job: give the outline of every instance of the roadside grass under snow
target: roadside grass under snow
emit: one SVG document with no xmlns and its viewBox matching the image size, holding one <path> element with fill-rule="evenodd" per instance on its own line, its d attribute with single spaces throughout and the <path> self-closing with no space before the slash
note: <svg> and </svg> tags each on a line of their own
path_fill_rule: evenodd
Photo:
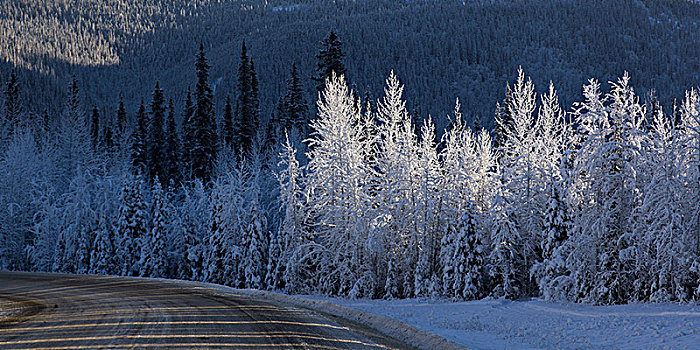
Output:
<svg viewBox="0 0 700 350">
<path fill-rule="evenodd" d="M 700 307 L 693 305 L 663 304 L 634 304 L 614 306 L 599 306 L 576 304 L 549 303 L 541 300 L 525 301 L 514 301 L 489 299 L 469 302 L 454 302 L 420 299 L 398 300 L 350 300 L 334 298 L 295 296 L 301 298 L 324 301 L 389 317 L 406 323 L 419 329 L 428 331 L 473 349 L 700 349 Z"/>
</svg>

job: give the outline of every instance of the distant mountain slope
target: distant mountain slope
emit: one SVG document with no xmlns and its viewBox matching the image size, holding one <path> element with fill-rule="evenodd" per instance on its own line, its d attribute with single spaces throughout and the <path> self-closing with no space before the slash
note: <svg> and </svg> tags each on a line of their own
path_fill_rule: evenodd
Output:
<svg viewBox="0 0 700 350">
<path fill-rule="evenodd" d="M 235 78 L 241 41 L 246 40 L 260 76 L 263 112 L 271 113 L 293 62 L 298 62 L 304 77 L 312 76 L 319 41 L 335 28 L 344 44 L 349 79 L 362 96 L 367 89 L 378 97 L 388 72 L 393 68 L 405 84 L 409 106 L 421 104 L 418 113 L 445 116 L 459 96 L 467 115 L 483 115 L 489 124 L 496 102 L 503 97 L 506 80 L 512 80 L 518 65 L 522 65 L 542 92 L 552 79 L 566 105 L 579 95 L 583 82 L 592 76 L 606 81 L 629 71 L 638 89 L 656 88 L 667 106 L 686 89 L 700 82 L 700 8 L 686 1 L 656 0 L 566 0 L 478 1 L 302 0 L 298 1 L 212 0 L 183 1 L 171 0 L 62 0 L 47 2 L 20 0 L 0 3 L 0 59 L 0 81 L 4 81 L 11 66 L 19 67 L 29 110 L 59 110 L 69 75 L 76 73 L 85 91 L 86 109 L 95 105 L 113 112 L 119 93 L 124 93 L 131 114 L 140 99 L 148 99 L 156 79 L 176 101 L 182 101 L 186 88 L 194 82 L 193 61 L 200 40 L 205 44 L 212 66 L 212 81 L 218 81 L 216 92 L 219 111 L 226 94 L 235 95 Z M 307 79 L 310 100 L 314 100 L 313 84 Z"/>
</svg>

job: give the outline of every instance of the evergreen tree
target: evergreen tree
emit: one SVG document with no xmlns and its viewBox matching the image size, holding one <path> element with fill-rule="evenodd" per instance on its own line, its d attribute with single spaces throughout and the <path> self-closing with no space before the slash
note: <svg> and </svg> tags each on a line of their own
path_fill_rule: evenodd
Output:
<svg viewBox="0 0 700 350">
<path fill-rule="evenodd" d="M 512 107 L 513 99 L 510 85 L 506 85 L 506 89 L 505 98 L 501 104 L 497 104 L 494 127 L 494 147 L 497 151 L 499 155 L 504 151 L 505 143 L 508 135 L 511 131 L 513 127 L 513 114 Z"/>
<path fill-rule="evenodd" d="M 127 130 L 127 118 L 126 109 L 125 109 L 123 96 L 120 92 L 119 101 L 114 128 L 112 135 L 114 145 L 118 150 L 124 148 L 126 143 L 128 143 Z"/>
<path fill-rule="evenodd" d="M 3 133 L 7 129 L 11 133 L 21 123 L 22 106 L 20 90 L 20 86 L 14 69 L 12 68 L 8 82 L 6 83 L 4 96 L 5 100 L 5 111 L 0 127 L 3 127 Z"/>
<path fill-rule="evenodd" d="M 259 289 L 263 288 L 267 260 L 266 257 L 268 250 L 268 238 L 266 230 L 267 225 L 265 216 L 261 209 L 259 198 L 261 194 L 260 181 L 260 169 L 261 165 L 258 158 L 255 155 L 251 162 L 251 173 L 246 186 L 246 215 L 244 231 L 244 247 L 245 251 L 244 256 L 244 270 L 245 288 Z"/>
<path fill-rule="evenodd" d="M 99 109 L 95 106 L 92 111 L 90 126 L 90 133 L 92 141 L 93 146 L 96 150 L 100 141 L 100 137 L 99 133 L 100 127 L 100 116 Z"/>
<path fill-rule="evenodd" d="M 67 105 L 68 113 L 72 115 L 82 115 L 81 107 L 80 92 L 76 75 L 73 75 L 68 91 L 68 100 Z"/>
<path fill-rule="evenodd" d="M 280 234 L 275 234 L 274 233 L 269 245 L 269 249 L 267 254 L 268 258 L 266 268 L 266 273 L 264 285 L 267 286 L 267 290 L 281 290 L 284 286 L 284 268 L 282 265 L 281 257 L 282 253 L 282 247 L 280 238 Z"/>
<path fill-rule="evenodd" d="M 304 94 L 304 88 L 299 77 L 296 63 L 294 63 L 292 67 L 291 75 L 287 82 L 287 94 L 282 98 L 283 112 L 280 116 L 280 124 L 283 129 L 291 130 L 294 126 L 303 136 L 307 127 L 309 120 L 309 115 L 307 103 Z"/>
<path fill-rule="evenodd" d="M 342 49 L 342 44 L 334 31 L 331 31 L 328 37 L 321 42 L 321 49 L 316 57 L 318 60 L 316 74 L 312 79 L 317 82 L 317 90 L 319 91 L 323 90 L 326 79 L 330 78 L 333 72 L 335 72 L 336 76 L 344 76 L 346 72 L 346 69 L 343 62 L 344 56 Z"/>
<path fill-rule="evenodd" d="M 200 44 L 200 49 L 196 61 L 196 66 L 197 82 L 194 95 L 194 112 L 192 116 L 191 130 L 193 134 L 191 139 L 190 156 L 192 174 L 194 178 L 201 179 L 204 183 L 208 183 L 211 178 L 213 171 L 217 148 L 217 137 L 215 128 L 213 108 L 213 96 L 211 88 L 208 84 L 209 72 L 209 67 L 204 51 L 203 44 Z"/>
<path fill-rule="evenodd" d="M 519 280 L 519 263 L 522 259 L 518 256 L 520 251 L 520 238 L 511 212 L 501 204 L 502 208 L 499 213 L 493 213 L 496 215 L 494 228 L 491 235 L 491 246 L 489 260 L 489 274 L 492 279 L 494 284 L 492 294 L 497 297 L 504 297 L 512 300 L 520 296 L 521 290 Z"/>
<path fill-rule="evenodd" d="M 459 230 L 456 235 L 452 261 L 452 269 L 455 275 L 452 287 L 452 298 L 455 300 L 472 300 L 480 298 L 483 294 L 483 276 L 485 269 L 485 259 L 486 249 L 484 245 L 485 238 L 483 236 L 483 232 L 474 212 L 475 208 L 470 202 L 465 209 L 463 217 L 460 220 Z"/>
<path fill-rule="evenodd" d="M 143 101 L 142 100 L 136 115 L 136 120 L 137 124 L 136 129 L 133 135 L 133 140 L 131 145 L 132 149 L 131 155 L 133 168 L 139 174 L 143 174 L 147 173 L 148 169 L 147 136 L 148 138 L 148 119 Z"/>
<path fill-rule="evenodd" d="M 159 87 L 159 82 L 157 82 L 152 96 L 152 101 L 150 105 L 150 123 L 148 123 L 148 135 L 145 147 L 147 153 L 148 173 L 151 180 L 157 177 L 160 179 L 168 179 L 168 174 L 167 163 L 168 159 L 166 151 L 166 136 L 164 135 L 165 105 L 165 99 L 163 90 Z"/>
<path fill-rule="evenodd" d="M 193 155 L 194 155 L 193 151 L 195 144 L 196 130 L 194 122 L 194 105 L 190 88 L 188 87 L 186 96 L 184 109 L 182 113 L 183 127 L 182 150 L 184 173 L 186 179 L 191 180 L 193 179 L 193 162 L 194 164 Z"/>
<path fill-rule="evenodd" d="M 569 238 L 572 224 L 569 214 L 567 206 L 556 183 L 552 183 L 551 188 L 551 193 L 545 214 L 544 225 L 544 239 L 541 243 L 543 261 L 534 265 L 531 271 L 531 276 L 534 277 L 539 287 L 540 293 L 546 300 L 551 300 L 562 296 L 565 292 L 560 284 L 562 277 L 567 273 L 566 268 L 566 243 Z"/>
<path fill-rule="evenodd" d="M 102 275 L 110 275 L 115 273 L 115 243 L 114 234 L 109 226 L 107 226 L 103 219 L 95 236 L 94 247 L 92 252 L 90 273 Z"/>
<path fill-rule="evenodd" d="M 235 151 L 239 152 L 239 157 L 244 158 L 251 150 L 255 141 L 258 130 L 259 116 L 258 83 L 252 60 L 248 55 L 246 46 L 244 41 L 242 46 L 238 71 L 238 94 L 236 117 L 235 122 L 233 126 L 234 134 L 233 146 Z"/>
<path fill-rule="evenodd" d="M 386 277 L 385 286 L 385 293 L 383 297 L 385 299 L 394 299 L 400 296 L 399 286 L 398 283 L 399 283 L 396 268 L 396 253 L 390 252 L 388 257 Z"/>
<path fill-rule="evenodd" d="M 302 174 L 296 155 L 296 150 L 291 144 L 287 136 L 280 157 L 280 161 L 278 165 L 281 170 L 277 175 L 280 187 L 280 209 L 284 214 L 278 233 L 282 252 L 278 268 L 283 268 L 285 292 L 295 292 L 303 289 L 305 282 L 303 261 L 296 257 L 303 255 L 302 251 L 305 244 L 309 243 L 305 237 L 303 224 L 304 216 L 300 183 Z"/>
<path fill-rule="evenodd" d="M 139 263 L 141 252 L 142 237 L 146 236 L 147 231 L 146 222 L 146 210 L 147 206 L 142 195 L 141 188 L 142 179 L 138 176 L 124 181 L 120 198 L 120 204 L 119 215 L 116 227 L 120 237 L 115 259 L 121 270 L 121 275 L 126 276 L 137 276 L 141 270 Z"/>
<path fill-rule="evenodd" d="M 158 177 L 154 179 L 153 194 L 151 228 L 146 236 L 142 238 L 141 264 L 141 276 L 160 278 L 168 277 L 167 270 L 166 239 L 168 235 L 166 226 L 167 218 L 166 198 Z"/>
<path fill-rule="evenodd" d="M 223 115 L 223 119 L 222 138 L 224 143 L 227 147 L 231 146 L 234 139 L 233 112 L 230 97 L 227 96 L 224 109 Z"/>
<path fill-rule="evenodd" d="M 105 150 L 109 151 L 113 151 L 115 146 L 114 137 L 113 125 L 114 121 L 106 116 L 105 117 L 102 123 L 102 127 L 100 132 L 99 143 L 103 146 Z"/>
<path fill-rule="evenodd" d="M 629 222 L 639 197 L 638 172 L 642 140 L 641 127 L 645 113 L 629 83 L 629 76 L 626 74 L 612 85 L 611 91 L 603 98 L 600 92 L 598 83 L 593 80 L 583 88 L 586 100 L 576 114 L 579 131 L 583 140 L 577 152 L 574 167 L 576 181 L 572 186 L 574 202 L 578 209 L 574 230 L 576 235 L 572 238 L 578 243 L 573 256 L 567 260 L 579 300 L 603 304 L 616 304 L 627 300 L 630 292 L 632 260 L 628 255 L 634 248 L 634 241 Z"/>
<path fill-rule="evenodd" d="M 212 193 L 213 197 L 211 201 L 211 222 L 207 245 L 205 267 L 206 265 L 205 279 L 209 282 L 221 284 L 229 284 L 228 281 L 234 277 L 226 275 L 227 265 L 226 256 L 228 252 L 228 247 L 229 241 L 228 237 L 229 229 L 225 220 L 224 205 L 225 198 L 223 198 L 222 188 L 218 185 Z"/>
<path fill-rule="evenodd" d="M 76 250 L 75 269 L 75 273 L 80 274 L 84 274 L 88 273 L 90 266 L 90 261 L 92 249 L 92 244 L 91 234 L 84 230 L 78 235 L 78 240 Z"/>
<path fill-rule="evenodd" d="M 430 117 L 423 122 L 417 153 L 417 185 L 418 183 L 415 214 L 417 223 L 416 227 L 419 247 L 414 276 L 414 296 L 419 297 L 430 297 L 438 292 L 433 288 L 431 278 L 437 274 L 438 270 L 440 247 L 440 209 L 442 200 L 440 183 L 441 171 L 435 139 L 435 127 Z"/>
<path fill-rule="evenodd" d="M 127 119 L 126 110 L 124 104 L 124 99 L 122 94 L 120 94 L 119 99 L 119 103 L 117 112 L 116 123 L 116 128 L 117 132 L 115 133 L 123 134 L 127 125 Z"/>
<path fill-rule="evenodd" d="M 169 100 L 168 115 L 165 126 L 166 138 L 165 154 L 166 158 L 165 165 L 166 185 L 179 184 L 181 180 L 181 171 L 180 166 L 182 153 L 180 147 L 181 143 L 174 116 L 175 112 L 174 104 L 172 99 Z"/>
</svg>

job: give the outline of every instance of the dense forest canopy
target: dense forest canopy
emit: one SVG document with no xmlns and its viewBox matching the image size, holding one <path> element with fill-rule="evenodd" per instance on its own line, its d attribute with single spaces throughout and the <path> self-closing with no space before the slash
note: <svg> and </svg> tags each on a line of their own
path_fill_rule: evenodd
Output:
<svg viewBox="0 0 700 350">
<path fill-rule="evenodd" d="M 4 35 L 0 37 L 0 74 L 5 80 L 11 67 L 18 67 L 28 95 L 25 99 L 31 112 L 61 111 L 66 83 L 74 73 L 83 84 L 86 105 L 114 112 L 121 92 L 131 115 L 157 79 L 180 108 L 193 75 L 191 69 L 200 41 L 210 54 L 216 109 L 221 114 L 227 94 L 235 97 L 237 60 L 240 43 L 245 39 L 258 68 L 262 115 L 272 115 L 292 63 L 296 62 L 310 101 L 317 99 L 312 78 L 318 43 L 335 29 L 344 45 L 348 79 L 360 95 L 380 96 L 382 79 L 392 68 L 405 79 L 409 109 L 423 118 L 432 113 L 438 126 L 445 126 L 445 117 L 458 96 L 468 119 L 478 116 L 491 127 L 494 108 L 519 65 L 525 67 L 539 87 L 554 81 L 565 104 L 573 103 L 587 77 L 595 76 L 604 81 L 613 80 L 626 70 L 635 77 L 640 95 L 653 88 L 664 93 L 660 97 L 665 106 L 700 79 L 700 35 L 698 6 L 688 1 L 626 0 L 425 1 L 365 0 L 348 1 L 290 0 L 254 1 L 250 0 L 186 1 L 161 0 L 58 1 L 42 2 L 23 0 L 0 4 L 0 26 Z"/>
</svg>

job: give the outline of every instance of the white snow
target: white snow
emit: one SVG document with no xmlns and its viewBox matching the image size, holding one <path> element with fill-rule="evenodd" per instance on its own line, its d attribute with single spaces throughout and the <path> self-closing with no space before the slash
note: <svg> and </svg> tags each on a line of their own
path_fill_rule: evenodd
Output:
<svg viewBox="0 0 700 350">
<path fill-rule="evenodd" d="M 669 304 L 636 304 L 613 306 L 602 306 L 550 303 L 540 300 L 516 302 L 491 299 L 469 302 L 453 302 L 418 299 L 400 300 L 354 300 L 302 296 L 301 298 L 324 301 L 389 317 L 474 349 L 700 349 L 700 306 Z"/>
</svg>

